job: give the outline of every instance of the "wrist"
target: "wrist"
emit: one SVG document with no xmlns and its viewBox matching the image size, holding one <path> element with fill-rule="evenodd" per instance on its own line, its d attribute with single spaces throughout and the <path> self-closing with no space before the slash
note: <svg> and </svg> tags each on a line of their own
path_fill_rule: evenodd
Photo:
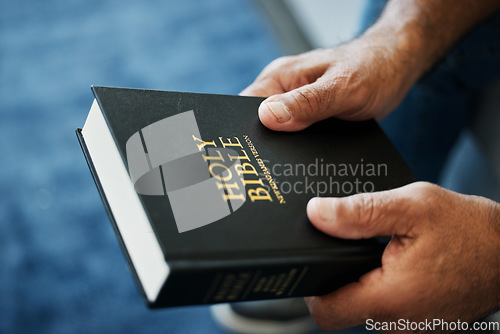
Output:
<svg viewBox="0 0 500 334">
<path fill-rule="evenodd" d="M 407 27 L 408 23 L 400 22 L 391 22 L 387 23 L 385 22 L 378 22 L 365 32 L 360 38 L 365 43 L 370 47 L 380 64 L 386 64 L 391 67 L 394 75 L 400 78 L 400 85 L 409 89 L 432 65 L 429 54 L 429 45 L 425 45 L 425 42 L 421 35 L 414 29 Z"/>
<path fill-rule="evenodd" d="M 460 1 L 450 0 L 420 0 L 408 1 L 390 0 L 387 4 L 378 21 L 363 34 L 362 38 L 378 40 L 393 54 L 393 58 L 402 66 L 401 70 L 409 69 L 405 73 L 408 79 L 414 82 L 428 70 L 469 30 L 477 24 L 500 9 L 500 0 L 483 1 L 467 0 Z"/>
</svg>

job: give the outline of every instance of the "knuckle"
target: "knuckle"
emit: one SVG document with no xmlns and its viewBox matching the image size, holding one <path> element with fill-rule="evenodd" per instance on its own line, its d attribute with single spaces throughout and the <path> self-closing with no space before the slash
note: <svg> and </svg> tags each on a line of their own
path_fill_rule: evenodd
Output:
<svg viewBox="0 0 500 334">
<path fill-rule="evenodd" d="M 268 97 L 275 94 L 279 94 L 283 93 L 282 84 L 278 76 L 270 76 L 263 78 L 258 78 L 248 87 L 242 92 L 245 95 L 255 96 Z"/>
<path fill-rule="evenodd" d="M 254 88 L 254 92 L 255 92 L 260 96 L 267 96 L 271 94 L 275 93 L 276 89 L 281 86 L 278 79 L 274 77 L 269 77 L 257 81 L 253 84 Z"/>
<path fill-rule="evenodd" d="M 421 201 L 425 203 L 434 201 L 434 200 L 439 193 L 439 187 L 431 183 L 427 182 L 417 182 L 413 184 L 415 196 Z"/>
<path fill-rule="evenodd" d="M 290 85 L 291 78 L 288 77 L 289 69 L 297 61 L 293 58 L 296 56 L 284 56 L 274 60 L 265 67 L 257 77 L 252 85 L 260 88 L 259 86 L 279 88 L 283 90 Z"/>
<path fill-rule="evenodd" d="M 315 85 L 311 85 L 311 86 L 298 89 L 292 92 L 291 96 L 295 105 L 294 109 L 304 117 L 311 116 L 315 114 L 319 111 L 319 107 L 323 98 L 321 93 Z"/>
<path fill-rule="evenodd" d="M 365 226 L 370 226 L 374 219 L 375 205 L 375 199 L 372 193 L 362 193 L 357 195 L 358 199 L 355 203 L 355 209 L 358 215 L 358 221 L 360 225 Z"/>
<path fill-rule="evenodd" d="M 407 215 L 419 220 L 419 224 L 421 225 L 432 222 L 436 217 L 435 215 L 440 213 L 443 208 L 440 204 L 438 208 L 435 203 L 441 203 L 440 199 L 443 195 L 443 189 L 436 185 L 426 182 L 417 182 L 409 185 L 409 192 L 403 199 L 397 202 L 399 212 L 403 212 Z"/>
<path fill-rule="evenodd" d="M 266 66 L 263 72 L 273 72 L 278 70 L 284 67 L 288 67 L 296 61 L 296 56 L 283 56 L 272 61 Z"/>
</svg>

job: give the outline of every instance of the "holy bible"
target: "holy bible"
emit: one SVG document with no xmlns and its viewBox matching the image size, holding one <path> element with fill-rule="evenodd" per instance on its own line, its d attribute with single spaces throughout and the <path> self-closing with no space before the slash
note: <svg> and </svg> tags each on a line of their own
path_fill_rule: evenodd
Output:
<svg viewBox="0 0 500 334">
<path fill-rule="evenodd" d="M 325 235 L 313 227 L 306 217 L 306 204 L 313 196 L 344 196 L 399 187 L 415 180 L 411 172 L 375 121 L 349 122 L 331 118 L 320 122 L 302 131 L 288 133 L 271 131 L 260 123 L 256 110 L 264 98 L 102 87 L 92 87 L 95 99 L 83 128 L 77 130 L 78 139 L 108 214 L 141 292 L 150 307 L 162 307 L 316 295 L 322 295 L 353 281 L 372 269 L 378 267 L 387 239 L 343 240 Z"/>
</svg>

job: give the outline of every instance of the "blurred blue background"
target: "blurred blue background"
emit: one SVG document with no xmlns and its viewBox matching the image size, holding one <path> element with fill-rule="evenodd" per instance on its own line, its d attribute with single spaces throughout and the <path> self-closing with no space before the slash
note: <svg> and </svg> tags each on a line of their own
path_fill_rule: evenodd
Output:
<svg viewBox="0 0 500 334">
<path fill-rule="evenodd" d="M 75 136 L 74 130 L 83 125 L 93 99 L 89 85 L 99 85 L 232 94 L 236 94 L 248 85 L 266 64 L 284 53 L 258 5 L 250 1 L 213 0 L 209 1 L 195 0 L 172 1 L 92 0 L 1 0 L 0 5 L 0 308 L 0 333 L 222 333 L 211 318 L 207 307 L 194 307 L 152 311 L 147 309 L 139 294 L 99 197 Z"/>
</svg>

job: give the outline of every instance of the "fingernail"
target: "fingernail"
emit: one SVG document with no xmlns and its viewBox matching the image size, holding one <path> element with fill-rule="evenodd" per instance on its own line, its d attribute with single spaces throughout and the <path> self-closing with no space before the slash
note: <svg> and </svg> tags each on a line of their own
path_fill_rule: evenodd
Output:
<svg viewBox="0 0 500 334">
<path fill-rule="evenodd" d="M 313 211 L 317 211 L 321 219 L 326 221 L 330 221 L 334 219 L 334 211 L 330 201 L 331 201 L 331 199 L 323 198 L 316 197 L 311 199 L 308 204 L 309 208 Z"/>
<path fill-rule="evenodd" d="M 282 103 L 280 102 L 268 102 L 261 105 L 265 108 L 266 108 L 277 118 L 278 122 L 283 123 L 289 121 L 291 118 L 291 114 L 287 107 Z"/>
</svg>

